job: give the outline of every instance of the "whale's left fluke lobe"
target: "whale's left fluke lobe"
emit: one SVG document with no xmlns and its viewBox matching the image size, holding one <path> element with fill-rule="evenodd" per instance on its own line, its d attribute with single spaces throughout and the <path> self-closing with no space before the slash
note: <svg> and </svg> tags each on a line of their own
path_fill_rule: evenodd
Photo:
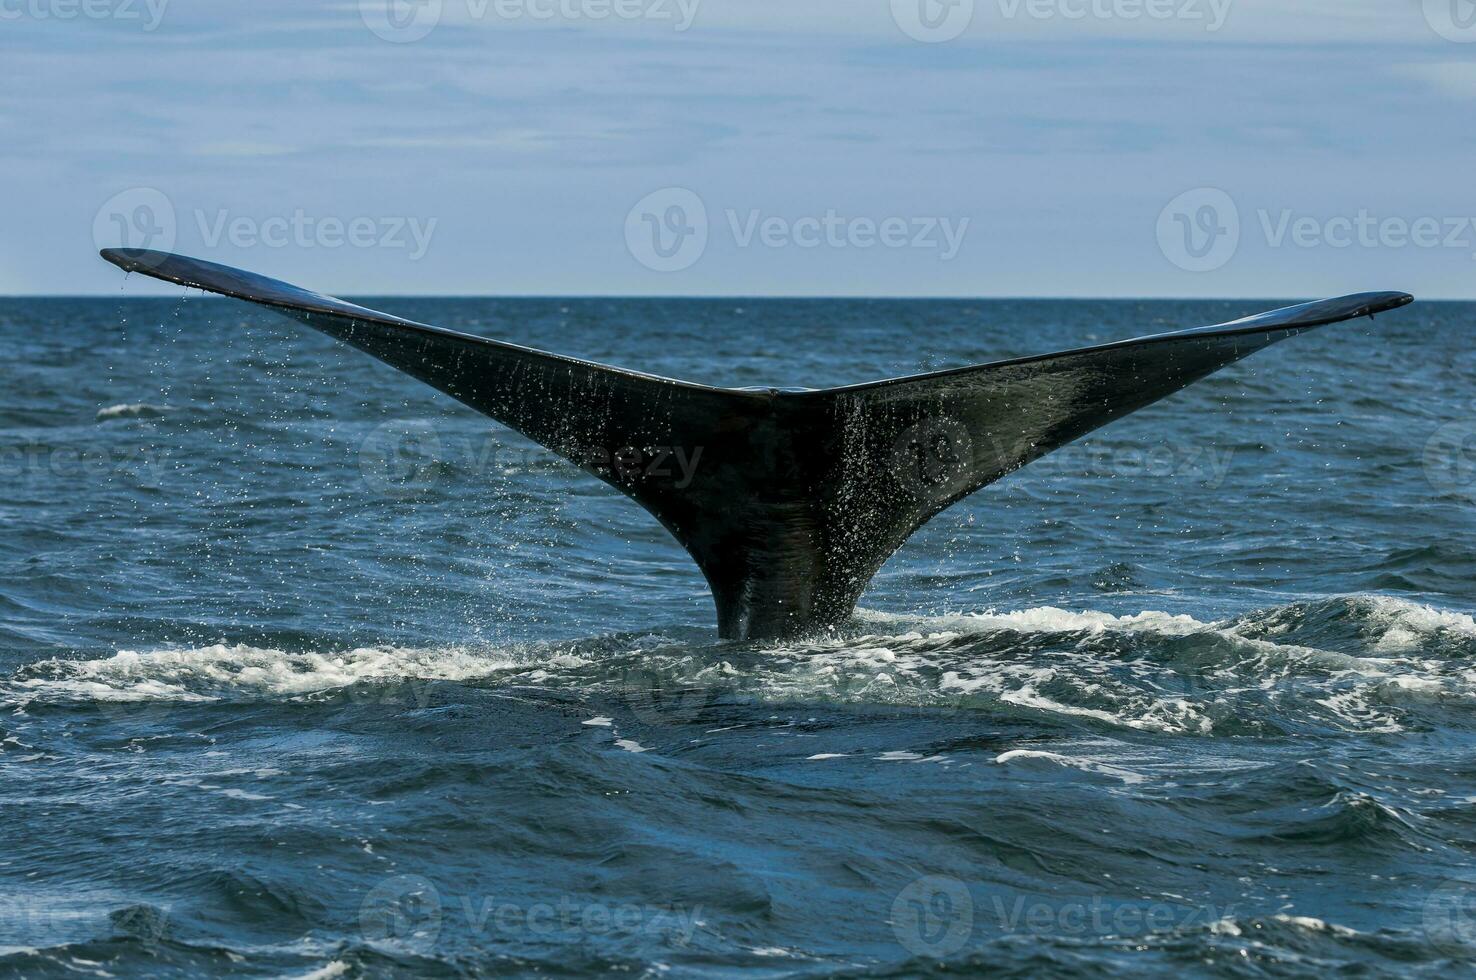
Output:
<svg viewBox="0 0 1476 980">
<path fill-rule="evenodd" d="M 912 532 L 948 505 L 1099 426 L 1137 410 L 1255 351 L 1307 329 L 1397 308 L 1413 300 L 1404 293 L 1369 293 L 1288 308 L 1230 323 L 900 379 L 815 391 L 721 389 L 635 372 L 419 324 L 229 267 L 166 253 L 109 248 L 102 257 L 126 270 L 268 306 L 365 351 L 526 435 L 617 488 L 652 512 L 696 560 L 712 589 L 724 638 L 766 639 L 804 634 L 845 620 L 875 572 Z"/>
</svg>

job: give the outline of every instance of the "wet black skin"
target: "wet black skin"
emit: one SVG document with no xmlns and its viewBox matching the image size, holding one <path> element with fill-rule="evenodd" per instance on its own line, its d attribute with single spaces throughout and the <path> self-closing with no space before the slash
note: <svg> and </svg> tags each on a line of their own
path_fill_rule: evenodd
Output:
<svg viewBox="0 0 1476 980">
<path fill-rule="evenodd" d="M 365 351 L 522 433 L 615 487 L 649 510 L 686 548 L 705 575 L 715 599 L 720 635 L 731 640 L 773 640 L 810 634 L 846 620 L 873 575 L 913 532 L 952 503 L 1098 427 L 1150 404 L 1262 348 L 1311 328 L 1395 309 L 1413 301 L 1403 292 L 1367 293 L 1291 307 L 1238 321 L 1075 350 L 840 388 L 811 391 L 715 388 L 633 372 L 418 324 L 239 270 L 161 252 L 108 249 L 102 257 L 126 270 L 268 306 Z"/>
</svg>

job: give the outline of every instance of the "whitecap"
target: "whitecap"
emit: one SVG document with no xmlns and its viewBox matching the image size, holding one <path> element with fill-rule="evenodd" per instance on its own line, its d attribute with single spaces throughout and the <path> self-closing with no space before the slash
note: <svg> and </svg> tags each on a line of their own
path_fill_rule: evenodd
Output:
<svg viewBox="0 0 1476 980">
<path fill-rule="evenodd" d="M 159 417 L 175 410 L 169 405 L 157 405 L 141 403 L 120 403 L 100 409 L 96 412 L 95 420 L 100 422 L 118 419 L 135 418 L 152 418 Z"/>
<path fill-rule="evenodd" d="M 366 647 L 336 653 L 294 652 L 236 644 L 216 644 L 203 647 L 140 651 L 124 650 L 108 658 L 79 661 L 51 660 L 28 666 L 24 675 L 12 681 L 13 692 L 29 698 L 106 701 L 205 701 L 240 692 L 269 696 L 296 696 L 326 691 L 368 681 L 420 680 L 464 680 L 485 677 L 517 665 L 513 657 L 467 648 L 422 648 Z"/>
<path fill-rule="evenodd" d="M 1049 751 L 1018 749 L 1005 752 L 996 757 L 995 763 L 1003 765 L 1022 760 L 1038 760 L 1057 765 L 1075 768 L 1116 778 L 1126 784 L 1138 784 L 1148 781 L 1148 776 L 1119 766 L 1088 759 L 1068 756 Z"/>
</svg>

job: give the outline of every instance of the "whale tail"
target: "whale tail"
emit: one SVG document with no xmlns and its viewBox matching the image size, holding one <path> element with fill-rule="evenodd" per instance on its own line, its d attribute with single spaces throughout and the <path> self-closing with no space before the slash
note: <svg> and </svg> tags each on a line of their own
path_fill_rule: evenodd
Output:
<svg viewBox="0 0 1476 980">
<path fill-rule="evenodd" d="M 230 267 L 161 252 L 107 248 L 101 255 L 121 269 L 267 306 L 363 350 L 520 432 L 624 493 L 651 512 L 692 555 L 712 589 L 722 638 L 740 640 L 792 637 L 844 621 L 875 573 L 914 531 L 951 504 L 1031 461 L 1115 419 L 1138 410 L 1272 343 L 1312 328 L 1405 306 L 1413 297 L 1395 292 L 1367 293 L 1291 307 L 1223 324 L 891 380 L 815 391 L 723 389 L 630 371 L 415 323 Z"/>
</svg>

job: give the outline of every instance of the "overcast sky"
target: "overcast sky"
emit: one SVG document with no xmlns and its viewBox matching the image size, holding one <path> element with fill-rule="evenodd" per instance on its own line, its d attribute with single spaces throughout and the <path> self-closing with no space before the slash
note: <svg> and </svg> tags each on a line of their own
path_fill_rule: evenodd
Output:
<svg viewBox="0 0 1476 980">
<path fill-rule="evenodd" d="M 0 92 L 0 172 L 7 204 L 0 241 L 0 294 L 169 291 L 122 275 L 94 257 L 99 245 L 151 245 L 225 262 L 338 294 L 633 294 L 983 296 L 1308 296 L 1387 288 L 1449 298 L 1476 297 L 1476 5 L 1460 0 L 777 0 L 0 0 L 0 53 L 8 82 Z"/>
</svg>

